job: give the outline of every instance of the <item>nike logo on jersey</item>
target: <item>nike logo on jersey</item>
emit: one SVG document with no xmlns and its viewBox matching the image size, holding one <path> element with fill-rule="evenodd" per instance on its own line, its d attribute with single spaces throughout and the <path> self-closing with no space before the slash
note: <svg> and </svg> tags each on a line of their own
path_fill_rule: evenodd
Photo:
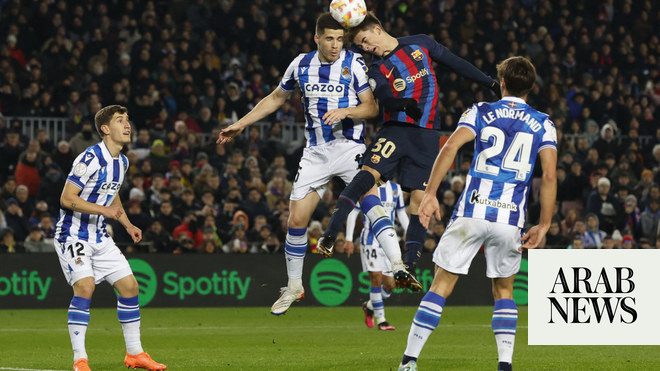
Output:
<svg viewBox="0 0 660 371">
<path fill-rule="evenodd" d="M 392 74 L 392 73 L 394 69 L 394 67 L 392 67 L 392 68 L 385 76 L 388 80 Z"/>
<path fill-rule="evenodd" d="M 428 182 L 424 182 L 423 185 L 425 187 L 427 187 L 428 186 Z"/>
</svg>

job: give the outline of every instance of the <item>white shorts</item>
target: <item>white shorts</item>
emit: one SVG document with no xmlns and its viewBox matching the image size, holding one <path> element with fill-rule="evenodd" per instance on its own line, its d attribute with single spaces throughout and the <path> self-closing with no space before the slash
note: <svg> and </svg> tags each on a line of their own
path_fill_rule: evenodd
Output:
<svg viewBox="0 0 660 371">
<path fill-rule="evenodd" d="M 449 272 L 457 274 L 467 274 L 472 260 L 483 244 L 487 268 L 486 275 L 490 278 L 504 278 L 514 275 L 519 271 L 522 253 L 518 249 L 521 245 L 521 227 L 479 219 L 460 217 L 449 224 L 441 238 L 433 255 L 433 260 L 435 264 Z"/>
<path fill-rule="evenodd" d="M 99 244 L 82 241 L 70 238 L 63 244 L 57 241 L 54 242 L 55 246 L 63 272 L 68 283 L 72 285 L 79 280 L 86 277 L 94 277 L 96 285 L 104 280 L 112 285 L 117 281 L 133 273 L 124 255 L 110 238 Z"/>
<path fill-rule="evenodd" d="M 366 149 L 365 145 L 348 140 L 342 139 L 338 139 L 321 145 L 305 148 L 299 166 L 299 170 L 295 178 L 292 191 L 290 196 L 290 200 L 300 200 L 315 190 L 321 199 L 327 188 L 327 185 L 333 176 L 339 176 L 345 183 L 349 183 L 359 171 L 359 165 L 358 160 L 363 154 Z"/>
<path fill-rule="evenodd" d="M 361 246 L 360 256 L 361 258 L 363 272 L 382 272 L 383 275 L 393 277 L 392 266 L 384 250 L 376 240 L 374 244 Z"/>
</svg>

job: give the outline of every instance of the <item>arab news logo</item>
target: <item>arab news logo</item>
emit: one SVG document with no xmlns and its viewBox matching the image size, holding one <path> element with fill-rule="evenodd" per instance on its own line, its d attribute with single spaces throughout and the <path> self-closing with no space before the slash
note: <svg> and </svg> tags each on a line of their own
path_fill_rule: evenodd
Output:
<svg viewBox="0 0 660 371">
<path fill-rule="evenodd" d="M 312 293 L 318 302 L 326 306 L 335 306 L 340 305 L 346 301 L 351 294 L 353 282 L 351 273 L 344 263 L 336 259 L 328 259 L 322 261 L 315 266 L 311 274 L 310 283 Z"/>
<path fill-rule="evenodd" d="M 139 259 L 129 259 L 128 261 L 139 286 L 139 305 L 142 307 L 146 306 L 155 296 L 157 291 L 157 279 L 156 274 L 152 267 L 146 261 Z"/>
</svg>

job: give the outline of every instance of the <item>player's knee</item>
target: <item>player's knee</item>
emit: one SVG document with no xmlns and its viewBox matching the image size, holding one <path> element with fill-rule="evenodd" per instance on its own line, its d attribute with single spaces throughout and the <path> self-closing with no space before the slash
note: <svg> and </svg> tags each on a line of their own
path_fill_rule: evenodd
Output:
<svg viewBox="0 0 660 371">
<path fill-rule="evenodd" d="M 131 275 L 120 280 L 116 282 L 114 286 L 117 290 L 119 296 L 127 298 L 137 296 L 139 293 L 139 286 L 134 276 Z"/>
<path fill-rule="evenodd" d="M 95 284 L 93 280 L 82 279 L 74 283 L 73 287 L 74 295 L 88 299 L 91 299 L 95 288 Z"/>
<path fill-rule="evenodd" d="M 291 214 L 290 215 L 288 219 L 287 226 L 289 228 L 299 229 L 302 228 L 306 228 L 308 225 L 309 220 L 304 220 L 307 218 L 302 218 L 298 216 Z"/>
</svg>

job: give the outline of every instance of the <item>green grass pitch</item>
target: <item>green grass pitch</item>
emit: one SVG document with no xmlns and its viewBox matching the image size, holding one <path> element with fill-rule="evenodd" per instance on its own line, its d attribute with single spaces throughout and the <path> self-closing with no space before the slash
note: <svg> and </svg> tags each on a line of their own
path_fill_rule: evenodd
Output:
<svg viewBox="0 0 660 371">
<path fill-rule="evenodd" d="M 353 307 L 299 307 L 294 306 L 287 314 L 278 318 L 270 314 L 267 308 L 142 308 L 142 339 L 144 348 L 158 361 L 168 364 L 170 370 L 395 370 L 402 354 L 415 307 L 386 307 L 387 320 L 398 328 L 394 331 L 386 332 L 365 328 L 361 309 Z M 24 369 L 43 370 L 71 370 L 72 356 L 66 323 L 66 308 L 54 310 L 0 310 L 0 370 Z M 490 326 L 492 307 L 454 307 L 447 305 L 439 326 L 426 344 L 418 363 L 420 370 L 495 370 L 497 362 L 497 354 Z M 514 357 L 514 370 L 660 370 L 660 352 L 653 346 L 527 346 L 527 307 L 521 307 Z M 90 324 L 87 334 L 87 348 L 92 370 L 123 370 L 124 342 L 115 309 L 96 309 L 92 307 Z"/>
</svg>

